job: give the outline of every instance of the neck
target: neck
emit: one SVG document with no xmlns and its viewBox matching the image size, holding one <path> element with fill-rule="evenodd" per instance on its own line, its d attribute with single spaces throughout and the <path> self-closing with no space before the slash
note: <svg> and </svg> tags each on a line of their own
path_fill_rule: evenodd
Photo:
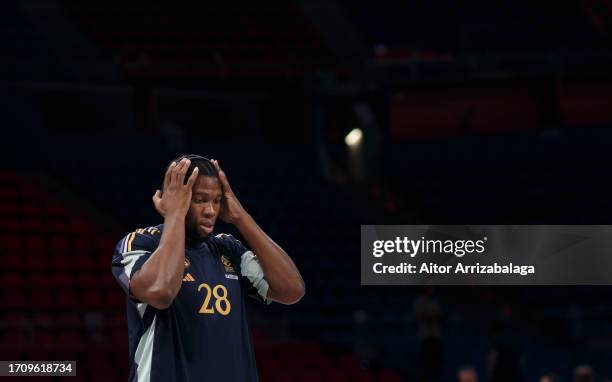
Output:
<svg viewBox="0 0 612 382">
<path fill-rule="evenodd" d="M 189 230 L 187 230 L 185 240 L 186 238 L 186 244 L 190 246 L 199 246 L 211 236 L 210 234 L 205 237 L 200 235 L 200 234 L 195 231 Z"/>
</svg>

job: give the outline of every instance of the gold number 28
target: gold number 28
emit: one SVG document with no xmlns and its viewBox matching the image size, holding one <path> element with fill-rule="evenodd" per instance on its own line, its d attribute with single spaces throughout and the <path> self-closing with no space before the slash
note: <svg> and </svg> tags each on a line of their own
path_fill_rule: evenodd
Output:
<svg viewBox="0 0 612 382">
<path fill-rule="evenodd" d="M 198 293 L 202 288 L 206 289 L 206 295 L 203 303 L 198 313 L 205 314 L 214 314 L 216 309 L 221 315 L 225 316 L 229 314 L 231 310 L 231 305 L 228 299 L 228 293 L 226 287 L 223 285 L 217 285 L 212 288 L 206 283 L 201 283 L 198 288 Z M 215 299 L 214 308 L 209 306 L 211 298 L 211 294 Z M 218 293 L 220 289 L 222 293 Z"/>
</svg>

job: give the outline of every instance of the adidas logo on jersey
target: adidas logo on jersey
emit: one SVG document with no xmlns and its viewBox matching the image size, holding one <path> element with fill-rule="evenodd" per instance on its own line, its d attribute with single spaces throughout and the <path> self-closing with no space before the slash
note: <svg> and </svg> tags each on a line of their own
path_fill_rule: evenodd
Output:
<svg viewBox="0 0 612 382">
<path fill-rule="evenodd" d="M 195 278 L 189 273 L 187 273 L 183 279 L 183 281 L 195 281 Z"/>
</svg>

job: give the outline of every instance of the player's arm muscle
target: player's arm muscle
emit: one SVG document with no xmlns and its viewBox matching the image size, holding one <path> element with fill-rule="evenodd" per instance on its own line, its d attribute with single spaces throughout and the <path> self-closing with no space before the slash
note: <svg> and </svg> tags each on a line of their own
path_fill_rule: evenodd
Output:
<svg viewBox="0 0 612 382">
<path fill-rule="evenodd" d="M 130 293 L 138 299 L 158 309 L 165 309 L 169 307 L 180 290 L 184 271 L 184 251 L 185 235 L 184 218 L 174 217 L 165 218 L 164 227 L 159 246 L 136 273 L 130 279 Z"/>
<path fill-rule="evenodd" d="M 253 251 L 257 256 L 269 287 L 267 294 L 267 298 L 285 304 L 293 304 L 300 300 L 305 294 L 305 284 L 296 266 L 292 260 L 282 248 L 277 244 L 259 227 L 251 216 L 246 214 L 243 218 L 236 222 L 236 226 L 246 240 Z"/>
</svg>

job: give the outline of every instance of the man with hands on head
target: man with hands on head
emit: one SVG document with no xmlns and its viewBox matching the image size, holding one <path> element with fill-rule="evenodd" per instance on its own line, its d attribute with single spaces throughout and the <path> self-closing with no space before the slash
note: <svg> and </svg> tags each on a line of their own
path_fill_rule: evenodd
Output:
<svg viewBox="0 0 612 382">
<path fill-rule="evenodd" d="M 129 381 L 190 381 L 194 380 L 227 381 L 257 381 L 257 371 L 244 303 L 245 295 L 267 303 L 275 301 L 285 304 L 294 304 L 304 295 L 304 283 L 293 261 L 256 223 L 239 202 L 232 190 L 227 177 L 217 161 L 194 155 L 185 155 L 171 162 L 165 173 L 162 191 L 158 190 L 153 197 L 154 206 L 164 220 L 162 225 L 139 229 L 125 236 L 116 246 L 112 264 L 112 272 L 127 295 L 130 367 Z M 212 234 L 217 217 L 237 228 L 251 249 L 247 249 L 241 242 L 228 234 Z"/>
</svg>

